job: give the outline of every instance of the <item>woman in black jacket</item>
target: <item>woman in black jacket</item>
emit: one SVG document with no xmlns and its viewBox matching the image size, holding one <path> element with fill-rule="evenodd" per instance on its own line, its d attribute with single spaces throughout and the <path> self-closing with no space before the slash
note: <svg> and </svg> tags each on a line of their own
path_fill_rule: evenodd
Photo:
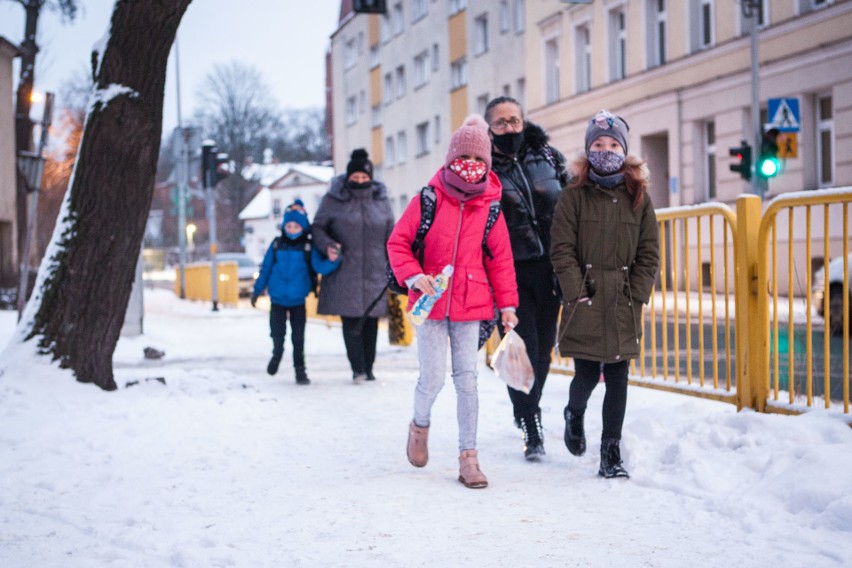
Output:
<svg viewBox="0 0 852 568">
<path fill-rule="evenodd" d="M 560 303 L 560 295 L 550 258 L 550 235 L 553 212 L 562 188 L 568 181 L 563 154 L 548 144 L 548 137 L 541 127 L 524 120 L 521 104 L 511 97 L 501 96 L 489 102 L 484 113 L 492 141 L 492 167 L 503 185 L 501 205 L 508 227 L 514 260 L 519 297 L 517 313 L 519 323 L 515 330 L 523 339 L 535 374 L 534 385 L 529 394 L 509 388 L 516 425 L 523 431 L 525 444 L 524 453 L 527 460 L 537 461 L 545 454 L 541 421 L 540 400 L 549 369 Z"/>
</svg>

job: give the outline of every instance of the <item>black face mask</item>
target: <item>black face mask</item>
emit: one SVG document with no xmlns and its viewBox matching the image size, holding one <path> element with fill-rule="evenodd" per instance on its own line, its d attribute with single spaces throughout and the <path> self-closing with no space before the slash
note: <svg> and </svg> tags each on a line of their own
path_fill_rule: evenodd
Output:
<svg viewBox="0 0 852 568">
<path fill-rule="evenodd" d="M 371 187 L 372 183 L 371 181 L 360 183 L 356 183 L 349 180 L 347 183 L 350 189 L 356 190 L 360 190 L 367 189 Z"/>
<path fill-rule="evenodd" d="M 499 135 L 492 133 L 494 146 L 502 153 L 506 155 L 512 156 L 516 155 L 518 151 L 521 147 L 524 141 L 524 134 L 522 130 L 521 132 L 506 133 Z"/>
</svg>

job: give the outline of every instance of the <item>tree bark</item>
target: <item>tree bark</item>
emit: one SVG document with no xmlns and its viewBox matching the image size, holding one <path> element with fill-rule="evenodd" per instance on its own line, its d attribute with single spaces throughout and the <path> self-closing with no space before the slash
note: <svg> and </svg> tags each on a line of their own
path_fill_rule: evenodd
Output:
<svg viewBox="0 0 852 568">
<path fill-rule="evenodd" d="M 38 286 L 22 319 L 24 338 L 38 341 L 39 353 L 52 356 L 62 367 L 72 369 L 78 381 L 94 383 L 106 390 L 116 389 L 111 361 L 121 330 L 152 197 L 161 135 L 164 91 L 168 56 L 178 25 L 191 0 L 117 0 L 112 16 L 110 37 L 102 54 L 93 53 L 94 88 L 71 183 L 49 250 L 39 270 Z"/>
</svg>

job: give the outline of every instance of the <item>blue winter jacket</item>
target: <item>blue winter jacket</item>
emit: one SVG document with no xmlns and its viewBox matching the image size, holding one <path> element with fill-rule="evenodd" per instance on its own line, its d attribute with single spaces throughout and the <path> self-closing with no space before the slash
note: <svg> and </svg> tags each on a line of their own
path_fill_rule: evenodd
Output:
<svg viewBox="0 0 852 568">
<path fill-rule="evenodd" d="M 305 234 L 294 240 L 284 237 L 278 239 L 280 243 L 276 251 L 273 243 L 269 247 L 264 257 L 260 273 L 254 287 L 254 296 L 260 296 L 267 288 L 272 303 L 286 307 L 302 306 L 311 290 L 311 278 L 305 256 L 305 249 L 310 245 Z M 311 266 L 316 273 L 323 275 L 331 273 L 339 266 L 340 260 L 333 262 L 321 255 L 315 247 L 311 247 Z M 273 253 L 276 257 L 273 264 Z"/>
</svg>

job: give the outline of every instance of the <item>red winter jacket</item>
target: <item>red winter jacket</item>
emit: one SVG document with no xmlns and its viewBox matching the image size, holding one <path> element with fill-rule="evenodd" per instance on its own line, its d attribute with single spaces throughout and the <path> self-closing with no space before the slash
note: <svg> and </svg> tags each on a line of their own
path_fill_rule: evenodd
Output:
<svg viewBox="0 0 852 568">
<path fill-rule="evenodd" d="M 420 195 L 413 199 L 393 229 L 387 245 L 390 264 L 399 283 L 420 273 L 436 276 L 447 264 L 455 267 L 449 286 L 430 313 L 429 320 L 439 320 L 449 316 L 450 321 L 474 321 L 494 318 L 493 303 L 495 297 L 499 309 L 518 306 L 518 296 L 514 266 L 507 226 L 501 213 L 489 234 L 487 244 L 493 255 L 493 260 L 484 259 L 482 241 L 491 202 L 500 199 L 502 189 L 498 177 L 491 171 L 488 175 L 488 186 L 483 194 L 464 203 L 447 194 L 442 183 L 439 170 L 428 184 L 436 189 L 436 211 L 433 223 L 425 238 L 424 266 L 421 266 L 410 248 L 420 222 Z M 409 289 L 409 303 L 413 304 L 422 293 Z"/>
</svg>

